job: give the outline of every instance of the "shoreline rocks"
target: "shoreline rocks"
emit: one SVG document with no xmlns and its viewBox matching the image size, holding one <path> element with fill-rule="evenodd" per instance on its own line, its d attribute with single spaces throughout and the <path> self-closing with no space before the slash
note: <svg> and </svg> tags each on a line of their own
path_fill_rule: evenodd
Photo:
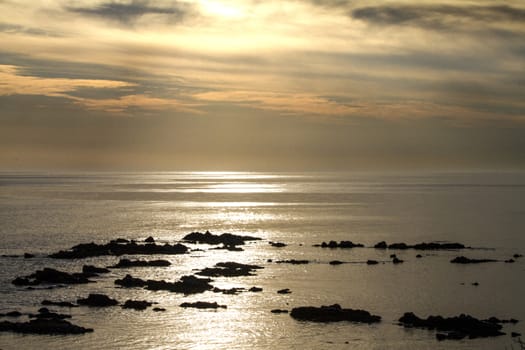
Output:
<svg viewBox="0 0 525 350">
<path fill-rule="evenodd" d="M 310 306 L 293 308 L 290 314 L 291 317 L 298 320 L 317 322 L 334 322 L 347 321 L 370 324 L 380 322 L 381 318 L 380 316 L 370 314 L 369 312 L 364 310 L 344 309 L 338 304 L 332 304 L 334 305 L 317 307 Z"/>
<path fill-rule="evenodd" d="M 30 275 L 23 277 L 18 277 L 13 280 L 12 284 L 19 286 L 33 286 L 43 284 L 86 284 L 94 281 L 89 280 L 84 273 L 69 273 L 50 268 L 45 268 L 42 270 L 38 270 L 34 273 Z"/>
<path fill-rule="evenodd" d="M 142 300 L 127 300 L 122 306 L 123 309 L 132 309 L 140 311 L 144 310 L 153 305 L 153 303 L 148 301 Z"/>
<path fill-rule="evenodd" d="M 412 245 L 409 245 L 405 243 L 394 243 L 388 245 L 384 240 L 375 244 L 373 248 L 380 249 L 385 249 L 404 250 L 408 249 L 423 250 L 449 250 L 472 249 L 460 243 L 456 243 L 444 242 L 445 243 L 433 242 L 427 243 L 425 242 Z"/>
<path fill-rule="evenodd" d="M 244 245 L 246 241 L 262 240 L 258 237 L 248 236 L 235 235 L 230 233 L 224 233 L 220 235 L 216 235 L 206 231 L 205 233 L 195 232 L 190 233 L 183 237 L 183 241 L 190 243 L 200 243 L 204 244 L 217 245 L 222 243 L 225 246 L 229 246 Z"/>
<path fill-rule="evenodd" d="M 206 278 L 198 278 L 192 275 L 186 276 L 182 276 L 178 282 L 167 282 L 163 280 L 143 280 L 139 278 L 135 278 L 128 274 L 122 279 L 117 279 L 114 283 L 123 287 L 129 288 L 134 287 L 143 287 L 148 290 L 158 291 L 159 290 L 164 290 L 177 293 L 190 294 L 202 293 L 208 290 L 213 290 L 213 286 L 208 283 L 213 280 Z"/>
<path fill-rule="evenodd" d="M 142 267 L 166 267 L 171 265 L 170 261 L 160 259 L 147 261 L 148 260 L 136 260 L 124 259 L 120 259 L 118 263 L 112 266 L 109 266 L 109 268 L 119 268 Z"/>
<path fill-rule="evenodd" d="M 500 331 L 502 326 L 496 322 L 487 320 L 479 320 L 469 315 L 462 314 L 458 316 L 445 318 L 441 316 L 429 316 L 425 319 L 420 318 L 411 312 L 406 312 L 399 320 L 400 324 L 407 328 L 420 328 L 439 331 L 445 333 L 437 333 L 435 337 L 439 340 L 451 339 L 458 340 L 467 337 L 471 339 L 482 337 L 491 337 L 505 335 Z"/>
<path fill-rule="evenodd" d="M 88 306 L 93 307 L 106 307 L 118 305 L 119 302 L 115 299 L 113 299 L 103 294 L 90 293 L 87 298 L 81 298 L 76 301 L 80 305 Z"/>
<path fill-rule="evenodd" d="M 139 244 L 134 241 L 121 243 L 121 241 L 111 241 L 106 244 L 87 243 L 74 246 L 68 250 L 63 250 L 49 255 L 50 258 L 61 259 L 79 259 L 91 257 L 106 256 L 120 256 L 125 254 L 130 255 L 148 255 L 161 254 L 165 255 L 186 254 L 189 250 L 184 244 L 177 244 L 171 245 L 167 243 L 163 245 L 158 245 L 154 243 Z"/>
<path fill-rule="evenodd" d="M 206 268 L 196 273 L 197 275 L 211 277 L 227 277 L 250 276 L 254 276 L 257 269 L 263 269 L 263 266 L 244 264 L 233 262 L 220 262 L 215 265 L 215 267 L 210 268 Z"/>
<path fill-rule="evenodd" d="M 53 318 L 51 319 L 37 318 L 26 322 L 16 322 L 4 321 L 0 322 L 0 332 L 10 331 L 15 333 L 32 334 L 59 335 L 78 334 L 82 334 L 94 331 L 90 328 L 86 328 L 73 324 L 66 320 Z"/>
<path fill-rule="evenodd" d="M 359 243 L 354 243 L 351 241 L 340 241 L 338 244 L 337 242 L 332 240 L 333 241 L 325 242 L 320 243 L 322 244 L 317 244 L 313 245 L 316 247 L 329 248 L 341 248 L 348 249 L 353 248 L 364 247 L 364 245 Z"/>
<path fill-rule="evenodd" d="M 451 263 L 464 264 L 473 264 L 491 262 L 497 262 L 497 260 L 491 259 L 471 259 L 464 256 L 458 256 L 450 261 Z"/>
</svg>

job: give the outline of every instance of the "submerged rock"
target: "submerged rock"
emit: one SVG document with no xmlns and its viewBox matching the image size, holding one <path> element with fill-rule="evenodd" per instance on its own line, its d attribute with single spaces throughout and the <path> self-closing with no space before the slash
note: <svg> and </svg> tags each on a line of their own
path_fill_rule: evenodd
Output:
<svg viewBox="0 0 525 350">
<path fill-rule="evenodd" d="M 58 334 L 62 335 L 71 334 L 81 334 L 89 332 L 93 332 L 93 329 L 75 325 L 62 319 L 53 318 L 49 319 L 43 318 L 36 318 L 38 319 L 33 319 L 28 322 L 14 322 L 4 321 L 0 322 L 0 332 L 5 331 L 28 334 L 44 334 L 51 335 Z"/>
<path fill-rule="evenodd" d="M 425 242 L 412 245 L 407 244 L 402 242 L 400 243 L 393 243 L 389 245 L 384 241 L 381 241 L 374 245 L 374 248 L 381 249 L 395 249 L 404 250 L 408 249 L 423 250 L 449 250 L 470 249 L 464 245 L 460 243 L 456 243 L 446 242 L 442 243 L 436 242 L 431 242 L 427 243 Z"/>
<path fill-rule="evenodd" d="M 460 256 L 455 258 L 450 261 L 451 263 L 464 264 L 484 263 L 489 262 L 495 262 L 498 260 L 488 259 L 471 259 L 464 256 Z"/>
<path fill-rule="evenodd" d="M 154 312 L 163 312 L 167 310 L 164 308 L 156 307 L 152 309 Z"/>
<path fill-rule="evenodd" d="M 92 274 L 96 275 L 98 274 L 109 273 L 110 271 L 109 269 L 105 268 L 98 267 L 91 265 L 84 265 L 82 269 L 82 272 L 85 274 Z"/>
<path fill-rule="evenodd" d="M 205 309 L 210 308 L 214 309 L 221 308 L 227 308 L 227 306 L 225 305 L 220 305 L 216 302 L 208 302 L 198 301 L 193 303 L 187 302 L 183 302 L 185 303 L 180 304 L 180 306 L 185 308 L 189 307 L 192 308 Z"/>
<path fill-rule="evenodd" d="M 487 320 L 479 320 L 469 315 L 462 314 L 459 316 L 446 318 L 441 316 L 430 316 L 425 319 L 421 319 L 413 313 L 407 312 L 398 320 L 404 327 L 411 328 L 413 327 L 434 330 L 447 333 L 438 333 L 436 336 L 438 340 L 451 339 L 462 339 L 466 337 L 472 338 L 497 336 L 506 334 L 500 331 L 502 326 L 497 323 L 491 322 Z"/>
<path fill-rule="evenodd" d="M 183 240 L 190 243 L 200 243 L 213 245 L 222 244 L 226 246 L 230 246 L 243 245 L 246 241 L 250 241 L 261 240 L 261 238 L 249 236 L 244 236 L 236 235 L 229 233 L 224 233 L 220 235 L 216 235 L 206 231 L 205 233 L 193 232 L 185 236 Z"/>
<path fill-rule="evenodd" d="M 287 244 L 280 242 L 274 242 L 270 241 L 269 244 L 273 247 L 281 248 L 282 247 L 286 247 L 287 245 Z"/>
<path fill-rule="evenodd" d="M 221 262 L 216 264 L 214 268 L 206 268 L 196 273 L 198 275 L 212 277 L 228 277 L 247 276 L 251 276 L 255 275 L 255 270 L 264 268 L 263 267 L 256 265 L 243 264 L 234 262 Z"/>
<path fill-rule="evenodd" d="M 347 321 L 363 323 L 373 323 L 380 322 L 381 318 L 380 316 L 370 314 L 369 312 L 364 310 L 344 309 L 339 304 L 333 304 L 335 305 L 316 307 L 310 306 L 293 308 L 290 314 L 294 319 L 306 321 L 319 322 L 332 322 Z"/>
<path fill-rule="evenodd" d="M 109 267 L 112 268 L 119 268 L 142 267 L 164 267 L 172 265 L 169 261 L 160 259 L 156 260 L 152 260 L 148 261 L 144 260 L 138 260 L 120 259 L 118 263 L 115 265 Z"/>
<path fill-rule="evenodd" d="M 103 307 L 114 306 L 118 304 L 118 301 L 107 296 L 108 295 L 100 294 L 88 294 L 90 295 L 86 298 L 76 300 L 78 304 L 81 305 L 96 307 Z"/>
<path fill-rule="evenodd" d="M 333 260 L 328 263 L 331 265 L 339 265 L 344 264 L 344 262 L 337 260 Z"/>
<path fill-rule="evenodd" d="M 381 241 L 374 245 L 374 248 L 379 249 L 386 249 L 387 247 L 387 243 L 385 241 Z"/>
<path fill-rule="evenodd" d="M 289 311 L 285 309 L 272 309 L 270 312 L 275 314 L 288 313 Z"/>
<path fill-rule="evenodd" d="M 56 302 L 52 301 L 46 299 L 41 302 L 42 305 L 49 306 L 69 307 L 77 307 L 79 306 L 70 302 L 66 302 L 64 301 L 60 302 Z"/>
<path fill-rule="evenodd" d="M 378 264 L 378 261 L 369 259 L 369 260 L 366 261 L 366 264 L 369 265 L 374 265 Z"/>
<path fill-rule="evenodd" d="M 171 245 L 167 243 L 163 245 L 158 245 L 153 243 L 143 244 L 138 244 L 134 241 L 123 243 L 115 241 L 111 241 L 106 244 L 98 244 L 94 243 L 80 244 L 73 247 L 69 250 L 63 250 L 49 255 L 49 257 L 59 259 L 77 259 L 101 256 L 118 256 L 126 254 L 129 255 L 146 255 L 161 254 L 165 255 L 184 254 L 188 252 L 188 247 L 181 244 L 177 244 Z"/>
<path fill-rule="evenodd" d="M 284 289 L 278 290 L 277 293 L 280 294 L 290 294 L 292 293 L 290 289 L 286 288 Z"/>
<path fill-rule="evenodd" d="M 253 292 L 262 292 L 263 290 L 264 289 L 259 287 L 253 286 L 255 287 L 251 287 L 248 291 Z"/>
<path fill-rule="evenodd" d="M 72 274 L 50 268 L 44 268 L 43 270 L 39 270 L 32 274 L 25 277 L 18 277 L 11 282 L 15 285 L 22 286 L 32 286 L 42 284 L 83 284 L 91 282 L 84 274 L 80 273 L 72 273 Z"/>
<path fill-rule="evenodd" d="M 305 264 L 309 264 L 311 262 L 308 260 L 302 260 L 291 259 L 287 260 L 282 260 L 276 261 L 276 263 L 281 264 L 283 263 L 295 265 Z"/>
</svg>

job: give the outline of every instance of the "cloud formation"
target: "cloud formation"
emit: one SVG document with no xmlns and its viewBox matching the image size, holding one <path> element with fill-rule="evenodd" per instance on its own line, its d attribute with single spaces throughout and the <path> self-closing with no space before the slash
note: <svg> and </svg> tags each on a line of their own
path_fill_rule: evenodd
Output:
<svg viewBox="0 0 525 350">
<path fill-rule="evenodd" d="M 113 2 L 108 2 L 90 7 L 66 7 L 68 11 L 97 18 L 118 22 L 122 24 L 131 24 L 142 17 L 148 15 L 166 15 L 172 23 L 182 21 L 191 10 L 192 6 L 188 3 L 176 1 L 170 1 L 168 7 L 158 6 L 150 1 L 146 0 L 134 0 L 129 3 Z"/>
</svg>

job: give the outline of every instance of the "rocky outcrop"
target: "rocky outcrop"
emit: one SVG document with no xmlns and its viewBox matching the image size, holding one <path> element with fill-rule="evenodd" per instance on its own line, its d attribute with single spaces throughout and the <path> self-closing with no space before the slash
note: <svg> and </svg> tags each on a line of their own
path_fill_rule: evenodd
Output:
<svg viewBox="0 0 525 350">
<path fill-rule="evenodd" d="M 154 303 L 143 300 L 127 300 L 122 306 L 123 309 L 129 309 L 140 310 L 138 311 L 144 310 L 153 305 L 153 304 Z"/>
<path fill-rule="evenodd" d="M 198 243 L 214 245 L 223 244 L 226 246 L 230 246 L 243 245 L 247 241 L 251 241 L 260 240 L 262 239 L 257 237 L 236 235 L 229 233 L 224 233 L 220 235 L 216 235 L 206 231 L 205 233 L 193 232 L 185 236 L 182 240 L 191 243 Z"/>
<path fill-rule="evenodd" d="M 247 291 L 254 292 L 262 292 L 263 290 L 263 288 L 258 287 L 254 286 L 252 287 Z"/>
<path fill-rule="evenodd" d="M 105 268 L 98 267 L 91 265 L 84 265 L 82 269 L 82 273 L 86 275 L 89 275 L 96 276 L 99 274 L 109 273 L 110 271 L 109 269 Z"/>
<path fill-rule="evenodd" d="M 196 273 L 198 275 L 210 277 L 230 277 L 247 276 L 251 276 L 255 275 L 255 270 L 264 268 L 263 267 L 256 265 L 243 264 L 234 262 L 222 262 L 217 264 L 212 268 L 206 268 Z"/>
<path fill-rule="evenodd" d="M 272 309 L 270 312 L 275 314 L 288 313 L 288 310 L 284 309 Z"/>
<path fill-rule="evenodd" d="M 281 247 L 286 247 L 287 245 L 287 244 L 280 242 L 276 242 L 270 241 L 269 243 L 272 247 L 283 248 Z"/>
<path fill-rule="evenodd" d="M 488 259 L 472 259 L 462 256 L 460 256 L 455 258 L 450 261 L 451 263 L 464 264 L 473 264 L 491 262 L 495 262 L 498 260 Z"/>
<path fill-rule="evenodd" d="M 501 331 L 502 326 L 496 322 L 485 320 L 479 320 L 469 315 L 461 314 L 460 316 L 452 317 L 430 316 L 425 319 L 420 318 L 413 313 L 409 312 L 403 315 L 399 320 L 400 324 L 408 328 L 421 328 L 439 331 L 436 335 L 437 340 L 452 339 L 462 339 L 466 337 L 470 338 L 489 337 L 504 335 Z"/>
<path fill-rule="evenodd" d="M 60 301 L 62 302 L 57 302 L 51 301 L 46 299 L 41 302 L 41 305 L 50 306 L 69 307 L 77 307 L 79 306 L 70 302 Z"/>
<path fill-rule="evenodd" d="M 156 260 L 152 260 L 148 261 L 144 260 L 136 260 L 124 259 L 120 259 L 118 263 L 112 266 L 109 267 L 112 268 L 119 268 L 142 267 L 164 267 L 172 265 L 169 261 L 160 259 Z"/>
<path fill-rule="evenodd" d="M 77 303 L 80 305 L 95 307 L 103 307 L 114 306 L 120 303 L 116 300 L 111 298 L 106 295 L 102 294 L 89 294 L 87 298 L 82 298 L 77 300 Z"/>
<path fill-rule="evenodd" d="M 84 274 L 80 273 L 69 273 L 57 270 L 50 268 L 44 268 L 43 270 L 39 270 L 32 274 L 24 277 L 18 277 L 11 282 L 15 285 L 20 286 L 31 286 L 43 284 L 83 284 L 91 282 Z"/>
<path fill-rule="evenodd" d="M 4 321 L 0 322 L 0 332 L 4 332 L 6 331 L 18 333 L 29 334 L 63 335 L 72 334 L 82 334 L 84 333 L 93 332 L 93 329 L 75 325 L 63 319 L 51 318 L 38 318 L 25 322 L 16 322 Z"/>
<path fill-rule="evenodd" d="M 308 264 L 311 262 L 308 260 L 302 260 L 290 259 L 288 260 L 282 260 L 276 261 L 276 263 L 281 264 L 285 263 L 286 264 L 299 265 L 304 264 Z"/>
<path fill-rule="evenodd" d="M 374 245 L 374 248 L 379 249 L 391 249 L 404 250 L 408 249 L 423 250 L 449 250 L 470 249 L 464 245 L 460 243 L 456 243 L 446 242 L 443 243 L 435 242 L 426 243 L 426 242 L 411 245 L 404 243 L 394 243 L 387 245 L 386 241 L 381 241 Z"/>
<path fill-rule="evenodd" d="M 191 307 L 189 308 L 207 309 L 209 308 L 214 309 L 223 308 L 227 308 L 227 306 L 225 305 L 220 305 L 216 302 L 208 302 L 198 301 L 193 303 L 187 302 L 183 302 L 185 303 L 180 304 L 180 306 L 186 308 Z"/>
<path fill-rule="evenodd" d="M 164 290 L 172 292 L 187 294 L 192 294 L 201 293 L 214 288 L 209 282 L 213 280 L 206 278 L 198 278 L 194 276 L 182 276 L 180 280 L 176 282 L 167 282 L 163 280 L 143 280 L 139 278 L 135 278 L 128 274 L 122 279 L 115 280 L 115 284 L 128 288 L 133 287 L 144 287 L 145 289 L 157 291 L 158 290 Z"/>
<path fill-rule="evenodd" d="M 277 293 L 280 294 L 290 294 L 292 293 L 290 289 L 286 288 L 284 289 L 278 290 Z"/>
<path fill-rule="evenodd" d="M 139 244 L 133 241 L 124 243 L 121 243 L 117 241 L 111 241 L 106 244 L 98 244 L 94 243 L 80 244 L 73 247 L 69 250 L 65 250 L 49 255 L 49 257 L 59 259 L 77 259 L 101 256 L 120 256 L 125 254 L 130 255 L 148 255 L 161 254 L 166 255 L 183 254 L 188 252 L 188 247 L 181 244 L 177 244 L 171 245 L 167 243 L 163 245 L 158 245 L 154 243 L 143 244 Z"/>
<path fill-rule="evenodd" d="M 317 247 L 328 248 L 349 248 L 364 247 L 364 245 L 359 243 L 354 243 L 351 241 L 340 241 L 338 244 L 337 242 L 332 240 L 327 243 L 328 242 L 323 242 L 320 244 L 313 245 Z"/>
<path fill-rule="evenodd" d="M 380 322 L 381 318 L 380 316 L 370 314 L 369 312 L 364 310 L 345 309 L 335 303 L 334 305 L 317 307 L 309 306 L 293 308 L 290 314 L 294 319 L 305 321 L 320 322 L 332 322 L 347 321 L 363 323 L 375 323 Z"/>
</svg>

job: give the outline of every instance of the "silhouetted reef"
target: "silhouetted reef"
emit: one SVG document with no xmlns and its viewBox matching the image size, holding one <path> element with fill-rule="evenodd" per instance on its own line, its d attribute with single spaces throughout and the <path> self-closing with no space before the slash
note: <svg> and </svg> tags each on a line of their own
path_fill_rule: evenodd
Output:
<svg viewBox="0 0 525 350">
<path fill-rule="evenodd" d="M 226 246 L 230 246 L 243 245 L 247 241 L 262 240 L 258 237 L 248 236 L 235 235 L 230 233 L 224 233 L 220 235 L 216 235 L 206 231 L 205 233 L 195 232 L 186 235 L 182 240 L 189 243 L 200 243 L 213 245 L 222 244 Z"/>
<path fill-rule="evenodd" d="M 332 304 L 334 305 L 317 307 L 309 306 L 298 307 L 292 309 L 290 316 L 297 320 L 317 322 L 333 322 L 348 321 L 362 323 L 376 323 L 381 321 L 381 316 L 373 315 L 367 311 L 363 310 L 346 309 L 341 307 L 339 304 Z"/>
<path fill-rule="evenodd" d="M 215 265 L 215 267 L 210 268 L 206 268 L 196 273 L 198 275 L 210 277 L 230 277 L 247 276 L 251 276 L 255 275 L 255 270 L 264 268 L 261 266 L 255 265 L 243 264 L 235 262 L 220 262 Z"/>
</svg>

